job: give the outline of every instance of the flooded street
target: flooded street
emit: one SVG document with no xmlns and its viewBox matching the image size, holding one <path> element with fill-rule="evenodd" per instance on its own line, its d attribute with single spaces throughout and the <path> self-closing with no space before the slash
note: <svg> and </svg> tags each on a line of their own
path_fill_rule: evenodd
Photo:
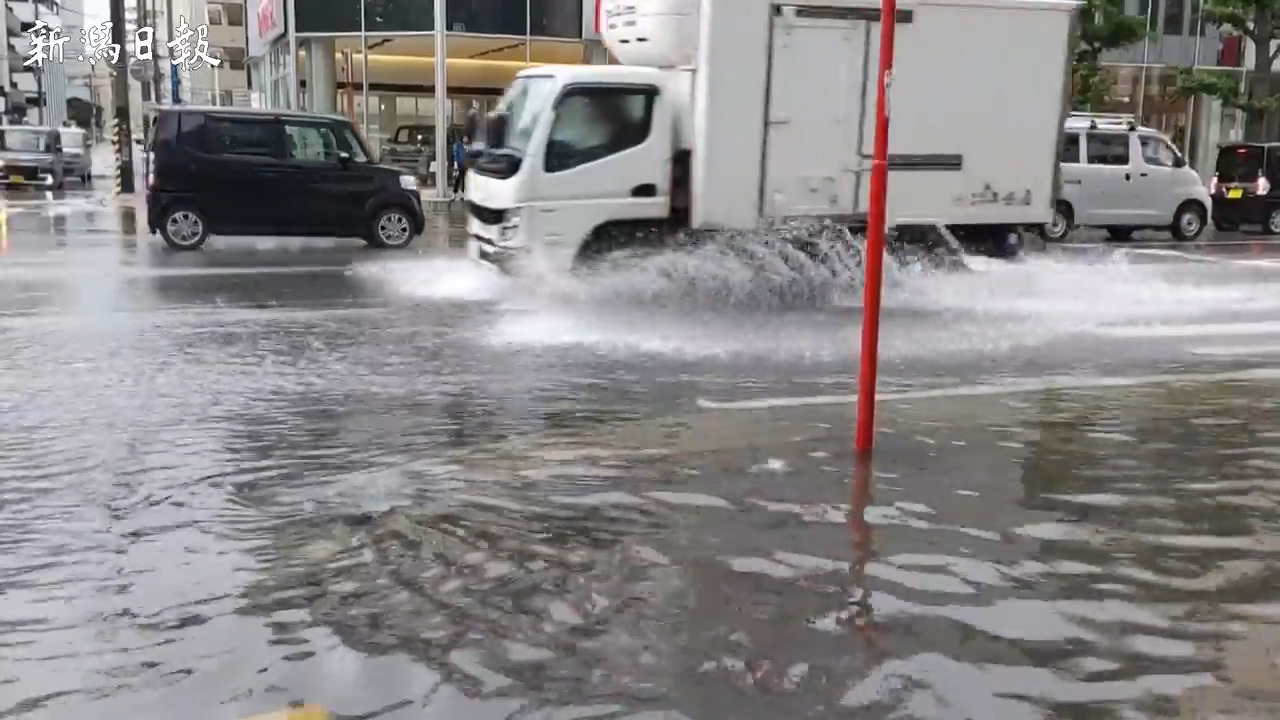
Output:
<svg viewBox="0 0 1280 720">
<path fill-rule="evenodd" d="M 668 257 L 559 285 L 496 278 L 460 260 L 444 238 L 425 240 L 417 253 L 381 254 L 338 243 L 212 241 L 205 252 L 177 255 L 79 211 L 17 214 L 1 229 L 0 285 L 0 718 L 241 718 L 306 700 L 345 718 L 469 720 L 876 718 L 1280 718 L 1280 526 L 1280 248 L 1270 245 L 1102 250 L 1084 246 L 950 276 L 892 275 L 886 290 L 878 448 L 872 469 L 859 475 L 852 459 L 852 392 L 860 317 L 857 296 L 775 267 L 713 254 Z"/>
</svg>

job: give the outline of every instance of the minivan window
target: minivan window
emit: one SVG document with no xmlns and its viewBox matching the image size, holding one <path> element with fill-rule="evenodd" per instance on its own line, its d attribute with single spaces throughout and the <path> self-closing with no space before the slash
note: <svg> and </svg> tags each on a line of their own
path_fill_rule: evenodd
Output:
<svg viewBox="0 0 1280 720">
<path fill-rule="evenodd" d="M 60 130 L 62 142 L 64 148 L 80 151 L 83 149 L 85 142 L 85 134 L 77 130 Z"/>
<path fill-rule="evenodd" d="M 1161 137 L 1150 135 L 1140 136 L 1140 147 L 1143 160 L 1147 165 L 1155 167 L 1173 167 L 1178 157 L 1176 150 L 1166 141 Z"/>
<path fill-rule="evenodd" d="M 1235 182 L 1252 182 L 1257 179 L 1263 168 L 1264 153 L 1262 147 L 1257 145 L 1226 145 L 1219 150 L 1215 172 L 1220 182 L 1228 183 Z"/>
<path fill-rule="evenodd" d="M 362 163 L 368 163 L 368 157 L 365 151 L 362 143 L 351 127 L 346 125 L 342 125 L 341 129 L 343 145 L 346 145 L 343 149 L 351 155 L 351 159 L 355 162 Z"/>
<path fill-rule="evenodd" d="M 407 144 L 411 143 L 424 145 L 429 144 L 434 142 L 434 127 L 425 125 L 409 125 L 399 127 L 394 134 L 392 141 L 398 144 Z"/>
<path fill-rule="evenodd" d="M 212 154 L 231 155 L 275 156 L 277 124 L 273 121 L 245 118 L 209 117 L 206 123 L 209 150 Z"/>
<path fill-rule="evenodd" d="M 1102 133 L 1090 132 L 1086 137 L 1086 160 L 1088 164 L 1119 166 L 1129 165 L 1130 160 L 1129 135 L 1124 133 Z"/>
<path fill-rule="evenodd" d="M 337 141 L 330 126 L 322 124 L 285 121 L 284 126 L 286 138 L 286 157 L 294 160 L 324 162 L 337 160 Z"/>
<path fill-rule="evenodd" d="M 1060 158 L 1060 162 L 1065 163 L 1077 164 L 1080 163 L 1080 135 L 1074 132 L 1064 133 Z"/>
</svg>

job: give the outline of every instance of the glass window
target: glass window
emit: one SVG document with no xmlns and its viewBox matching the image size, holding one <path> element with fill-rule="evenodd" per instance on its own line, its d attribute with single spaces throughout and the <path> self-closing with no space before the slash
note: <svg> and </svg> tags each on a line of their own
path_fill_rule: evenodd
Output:
<svg viewBox="0 0 1280 720">
<path fill-rule="evenodd" d="M 1173 167 L 1178 157 L 1177 151 L 1165 140 L 1159 136 L 1145 135 L 1140 137 L 1140 146 L 1143 159 L 1147 165 L 1155 167 Z"/>
<path fill-rule="evenodd" d="M 3 131 L 2 140 L 3 149 L 17 151 L 40 152 L 45 150 L 47 138 L 44 130 L 7 128 Z"/>
<path fill-rule="evenodd" d="M 342 149 L 350 154 L 353 161 L 361 163 L 368 163 L 368 156 L 360 139 L 351 127 L 346 125 L 341 125 L 341 141 Z"/>
<path fill-rule="evenodd" d="M 225 25 L 225 20 L 223 10 L 223 6 L 219 4 L 209 3 L 206 7 L 208 22 L 211 25 Z"/>
<path fill-rule="evenodd" d="M 653 102 L 657 92 L 656 88 L 632 87 L 579 87 L 568 90 L 557 102 L 543 166 L 547 172 L 559 172 L 578 167 L 638 146 L 649 137 L 652 118 Z"/>
<path fill-rule="evenodd" d="M 1076 164 L 1080 163 L 1080 137 L 1078 133 L 1072 132 L 1064 133 L 1060 158 L 1060 162 Z"/>
<path fill-rule="evenodd" d="M 198 113 L 187 113 L 176 113 L 179 119 L 178 136 L 178 141 L 181 145 L 198 150 L 203 149 L 204 114 Z"/>
<path fill-rule="evenodd" d="M 284 125 L 286 140 L 286 157 L 293 160 L 320 162 L 337 161 L 338 145 L 332 128 L 327 124 L 286 121 Z"/>
<path fill-rule="evenodd" d="M 1164 10 L 1163 34 L 1171 36 L 1180 36 L 1184 35 L 1184 31 L 1183 24 L 1185 19 L 1184 6 L 1185 0 L 1167 0 Z"/>
<path fill-rule="evenodd" d="M 508 146 L 517 151 L 523 151 L 531 139 L 538 121 L 542 116 L 543 110 L 551 100 L 555 87 L 555 82 L 552 78 L 543 76 L 517 77 L 498 103 L 498 108 L 509 115 Z"/>
<path fill-rule="evenodd" d="M 60 130 L 63 147 L 66 149 L 81 150 L 85 144 L 85 133 L 75 130 L 68 130 L 64 129 Z"/>
<path fill-rule="evenodd" d="M 243 5 L 235 4 L 229 4 L 224 6 L 224 10 L 227 25 L 235 27 L 243 27 L 245 24 L 245 10 Z"/>
<path fill-rule="evenodd" d="M 228 155 L 246 155 L 275 157 L 277 144 L 277 126 L 274 121 L 245 118 L 211 117 L 206 122 L 209 151 L 213 154 Z"/>
<path fill-rule="evenodd" d="M 391 141 L 400 144 L 407 144 L 412 143 L 422 145 L 427 145 L 434 142 L 434 128 L 427 125 L 407 125 L 397 128 Z"/>
<path fill-rule="evenodd" d="M 396 106 L 396 114 L 400 117 L 402 121 L 412 121 L 416 116 L 418 111 L 417 104 L 417 98 L 413 96 L 398 96 L 395 98 Z"/>
<path fill-rule="evenodd" d="M 1087 163 L 1091 164 L 1121 166 L 1128 165 L 1130 161 L 1129 134 L 1116 132 L 1112 133 L 1089 132 L 1086 139 L 1086 145 Z"/>
</svg>

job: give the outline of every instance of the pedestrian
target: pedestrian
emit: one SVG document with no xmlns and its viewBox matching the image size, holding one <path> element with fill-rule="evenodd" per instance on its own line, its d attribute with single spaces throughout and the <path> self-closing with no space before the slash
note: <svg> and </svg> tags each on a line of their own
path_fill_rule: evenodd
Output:
<svg viewBox="0 0 1280 720">
<path fill-rule="evenodd" d="M 450 201 L 462 199 L 465 188 L 465 179 L 467 168 L 466 148 L 469 143 L 469 137 L 458 137 L 455 141 L 452 149 L 455 168 L 455 176 L 452 191 L 453 195 Z"/>
</svg>

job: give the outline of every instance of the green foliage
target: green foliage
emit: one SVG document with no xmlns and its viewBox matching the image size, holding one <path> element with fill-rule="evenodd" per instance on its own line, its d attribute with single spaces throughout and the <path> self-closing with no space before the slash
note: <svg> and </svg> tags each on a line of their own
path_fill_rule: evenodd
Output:
<svg viewBox="0 0 1280 720">
<path fill-rule="evenodd" d="M 1080 24 L 1073 55 L 1073 104 L 1076 110 L 1086 110 L 1102 103 L 1110 84 L 1104 76 L 1101 65 L 1101 57 L 1105 51 L 1122 47 L 1141 41 L 1146 35 L 1146 18 L 1126 14 L 1124 10 L 1124 0 L 1087 0 L 1080 11 Z"/>
</svg>

